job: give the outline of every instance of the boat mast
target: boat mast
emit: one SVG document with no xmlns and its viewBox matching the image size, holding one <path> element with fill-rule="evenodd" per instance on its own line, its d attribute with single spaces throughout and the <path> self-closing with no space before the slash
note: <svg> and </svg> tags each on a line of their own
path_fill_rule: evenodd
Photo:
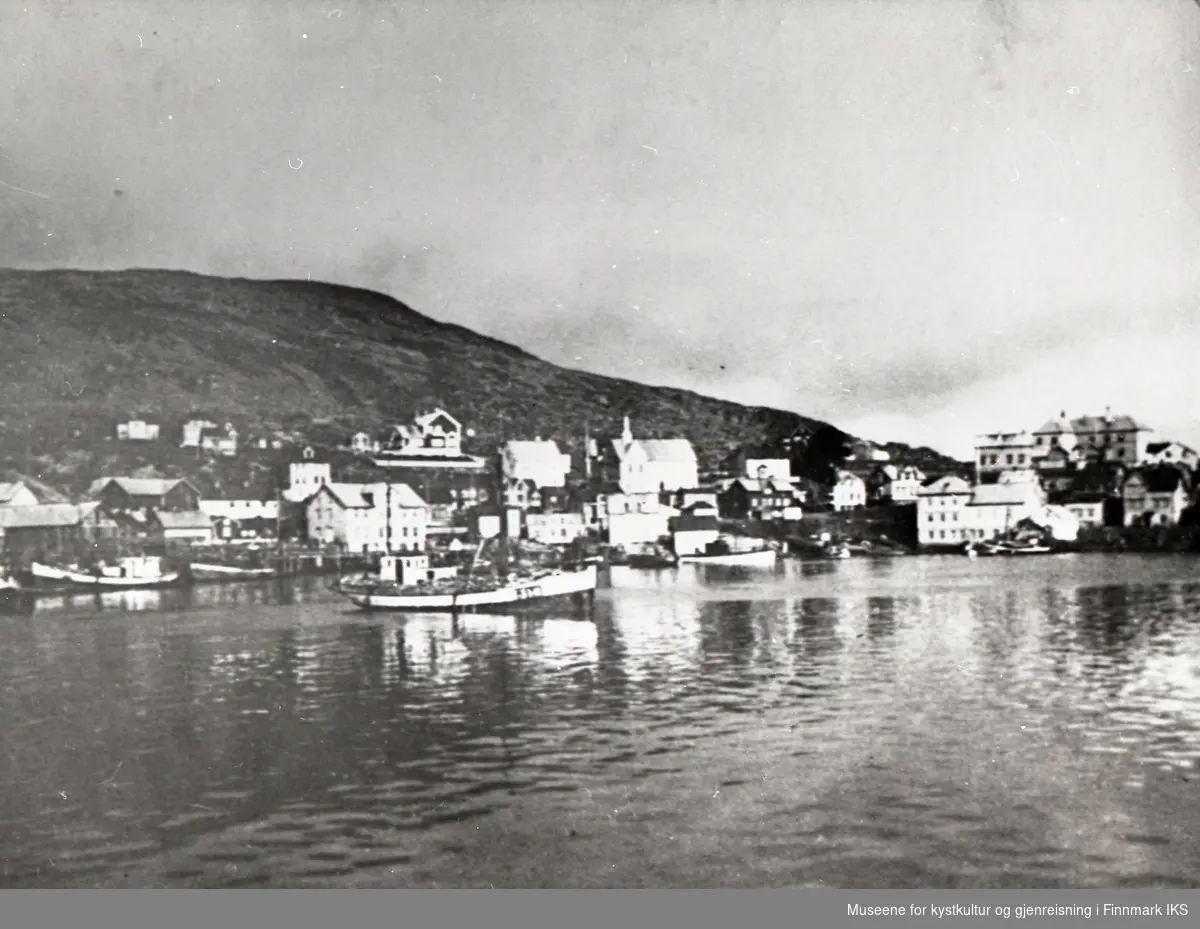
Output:
<svg viewBox="0 0 1200 929">
<path fill-rule="evenodd" d="M 386 554 L 391 554 L 393 550 L 392 539 L 392 526 L 391 522 L 392 508 L 392 484 L 389 476 L 386 483 L 385 498 L 385 504 L 386 508 L 385 517 L 385 538 Z"/>
</svg>

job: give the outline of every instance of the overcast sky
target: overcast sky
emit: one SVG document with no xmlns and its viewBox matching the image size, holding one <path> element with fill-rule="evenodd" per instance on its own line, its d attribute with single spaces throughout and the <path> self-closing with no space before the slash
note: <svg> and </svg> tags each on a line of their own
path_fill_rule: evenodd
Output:
<svg viewBox="0 0 1200 929">
<path fill-rule="evenodd" d="M 1129 411 L 1164 432 L 1200 442 L 1200 336 L 1195 325 L 1200 268 L 1200 7 L 1192 0 L 526 0 L 435 0 L 419 3 L 287 0 L 14 1 L 0 11 L 0 265 L 177 268 L 231 275 L 325 279 L 385 290 L 419 310 L 516 343 L 552 361 L 825 417 L 849 430 L 967 453 L 977 431 L 1035 426 L 1059 412 Z"/>
</svg>

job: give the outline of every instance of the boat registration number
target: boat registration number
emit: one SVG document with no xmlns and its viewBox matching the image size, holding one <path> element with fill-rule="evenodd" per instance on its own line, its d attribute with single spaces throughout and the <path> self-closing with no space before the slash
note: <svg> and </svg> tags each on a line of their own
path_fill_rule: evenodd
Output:
<svg viewBox="0 0 1200 929">
<path fill-rule="evenodd" d="M 542 589 L 538 586 L 519 587 L 516 591 L 517 599 L 530 599 L 541 595 Z"/>
</svg>

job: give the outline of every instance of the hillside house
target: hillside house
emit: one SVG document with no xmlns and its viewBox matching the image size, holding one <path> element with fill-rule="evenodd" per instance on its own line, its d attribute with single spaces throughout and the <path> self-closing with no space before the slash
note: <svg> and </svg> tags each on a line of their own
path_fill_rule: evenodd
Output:
<svg viewBox="0 0 1200 929">
<path fill-rule="evenodd" d="M 382 443 L 366 432 L 360 431 L 352 436 L 350 443 L 350 450 L 356 454 L 375 454 L 382 450 Z"/>
<path fill-rule="evenodd" d="M 36 561 L 78 558 L 99 540 L 114 535 L 116 531 L 111 521 L 105 517 L 98 501 L 81 504 L 43 504 L 0 507 L 0 560 L 11 566 L 26 565 L 31 561 Z"/>
<path fill-rule="evenodd" d="M 205 452 L 215 457 L 233 458 L 237 456 L 239 448 L 239 437 L 238 432 L 231 422 L 221 427 L 209 428 L 202 430 L 200 438 L 200 448 Z"/>
<path fill-rule="evenodd" d="M 1032 467 L 1034 463 L 1036 443 L 1036 438 L 1026 431 L 1010 433 L 991 433 L 978 436 L 975 447 L 976 480 L 981 483 L 995 481 L 1002 472 Z"/>
<path fill-rule="evenodd" d="M 196 544 L 211 544 L 217 538 L 213 520 L 202 511 L 182 512 L 161 511 L 154 514 L 150 523 L 152 533 L 165 542 L 186 542 Z"/>
<path fill-rule="evenodd" d="M 203 418 L 197 418 L 185 422 L 182 427 L 180 447 L 187 448 L 200 448 L 204 432 L 208 430 L 214 430 L 219 428 L 219 424 Z"/>
<path fill-rule="evenodd" d="M 1126 526 L 1141 525 L 1176 525 L 1189 502 L 1184 474 L 1175 467 L 1159 466 L 1135 471 L 1126 479 L 1123 490 L 1124 520 Z"/>
<path fill-rule="evenodd" d="M 622 437 L 612 440 L 611 448 L 617 463 L 617 481 L 624 493 L 631 494 L 681 490 L 699 486 L 697 457 L 691 443 L 685 439 L 650 439 L 638 440 L 633 437 L 629 418 L 625 416 Z"/>
<path fill-rule="evenodd" d="M 524 520 L 525 535 L 528 539 L 546 545 L 566 545 L 587 534 L 582 513 L 555 513 L 530 513 L 525 515 Z"/>
<path fill-rule="evenodd" d="M 1063 411 L 1057 419 L 1049 421 L 1033 433 L 1037 454 L 1043 454 L 1056 446 L 1077 454 L 1087 460 L 1117 462 L 1132 466 L 1144 462 L 1147 456 L 1147 448 L 1153 432 L 1151 428 L 1126 415 L 1114 415 L 1107 409 L 1104 416 L 1085 415 L 1070 420 Z"/>
<path fill-rule="evenodd" d="M 521 510 L 526 510 L 539 504 L 540 500 L 539 490 L 535 482 L 526 478 L 505 478 L 503 482 L 503 502 L 504 506 Z"/>
<path fill-rule="evenodd" d="M 831 494 L 831 506 L 836 511 L 843 511 L 863 508 L 867 502 L 867 491 L 866 484 L 862 477 L 848 470 L 838 472 Z"/>
<path fill-rule="evenodd" d="M 116 434 L 119 441 L 158 441 L 160 434 L 160 426 L 139 418 L 135 418 L 116 425 Z"/>
<path fill-rule="evenodd" d="M 33 506 L 40 503 L 38 497 L 22 482 L 0 482 L 0 507 L 17 506 Z"/>
<path fill-rule="evenodd" d="M 910 464 L 899 467 L 897 474 L 885 488 L 884 497 L 894 504 L 904 504 L 916 502 L 918 492 L 925 482 L 927 476 L 918 468 Z"/>
<path fill-rule="evenodd" d="M 424 551 L 430 522 L 430 507 L 409 485 L 392 483 L 352 484 L 331 482 L 322 484 L 305 506 L 309 539 L 325 545 L 337 545 L 347 552 Z"/>
<path fill-rule="evenodd" d="M 682 556 L 703 553 L 707 550 L 707 546 L 718 539 L 720 534 L 718 520 L 713 516 L 702 516 L 685 513 L 671 519 L 668 526 L 671 536 L 672 549 L 677 556 Z"/>
<path fill-rule="evenodd" d="M 505 443 L 500 452 L 501 473 L 506 480 L 529 480 L 538 488 L 561 488 L 566 486 L 571 467 L 571 457 L 563 453 L 555 441 L 544 441 L 539 438 L 531 441 L 515 440 Z"/>
<path fill-rule="evenodd" d="M 1197 468 L 1198 459 L 1196 451 L 1181 443 L 1173 441 L 1147 443 L 1146 450 L 1145 463 L 1150 466 L 1161 465 L 1183 466 L 1194 472 Z"/>
<path fill-rule="evenodd" d="M 773 478 L 754 479 L 742 477 L 734 480 L 718 495 L 718 511 L 723 518 L 734 519 L 775 520 L 795 520 L 801 518 L 802 512 L 796 498 L 796 492 L 790 481 Z"/>
<path fill-rule="evenodd" d="M 462 456 L 463 429 L 460 422 L 440 407 L 429 413 L 419 415 L 409 424 L 395 426 L 383 446 L 383 450 L 394 455 L 441 458 L 454 458 Z"/>
<path fill-rule="evenodd" d="M 183 512 L 193 512 L 199 510 L 200 492 L 191 483 L 183 479 L 109 477 L 95 480 L 89 488 L 87 496 L 92 500 L 98 501 L 105 512 L 110 513 L 143 510 Z"/>
<path fill-rule="evenodd" d="M 965 510 L 972 497 L 972 487 L 967 481 L 955 475 L 947 475 L 926 482 L 918 491 L 917 498 L 918 542 L 921 546 L 937 547 L 961 544 L 969 538 L 963 533 L 966 529 Z"/>
</svg>

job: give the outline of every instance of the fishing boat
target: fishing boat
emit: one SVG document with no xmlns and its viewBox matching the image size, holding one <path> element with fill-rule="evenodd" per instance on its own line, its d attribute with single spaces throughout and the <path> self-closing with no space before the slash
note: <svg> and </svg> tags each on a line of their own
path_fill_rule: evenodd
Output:
<svg viewBox="0 0 1200 929">
<path fill-rule="evenodd" d="M 256 568 L 206 563 L 192 563 L 189 567 L 190 572 L 194 579 L 200 581 L 223 581 L 267 579 L 276 577 L 278 573 L 276 569 L 268 567 L 260 567 Z"/>
<path fill-rule="evenodd" d="M 679 563 L 703 564 L 729 566 L 770 567 L 776 564 L 778 554 L 774 548 L 765 547 L 739 551 L 734 551 L 725 540 L 719 539 L 708 544 L 705 551 L 678 556 Z"/>
<path fill-rule="evenodd" d="M 182 572 L 164 570 L 161 558 L 150 556 L 133 556 L 119 559 L 115 566 L 102 563 L 90 572 L 53 567 L 34 562 L 30 567 L 30 575 L 38 585 L 62 586 L 71 589 L 114 590 L 166 587 L 179 583 L 182 578 Z"/>
<path fill-rule="evenodd" d="M 572 570 L 553 569 L 516 576 L 480 577 L 455 573 L 450 576 L 434 573 L 444 569 L 429 569 L 427 555 L 387 555 L 382 558 L 378 576 L 340 582 L 335 589 L 361 609 L 407 612 L 485 612 L 500 609 L 504 611 L 563 598 L 594 593 L 599 579 L 595 564 Z"/>
</svg>

